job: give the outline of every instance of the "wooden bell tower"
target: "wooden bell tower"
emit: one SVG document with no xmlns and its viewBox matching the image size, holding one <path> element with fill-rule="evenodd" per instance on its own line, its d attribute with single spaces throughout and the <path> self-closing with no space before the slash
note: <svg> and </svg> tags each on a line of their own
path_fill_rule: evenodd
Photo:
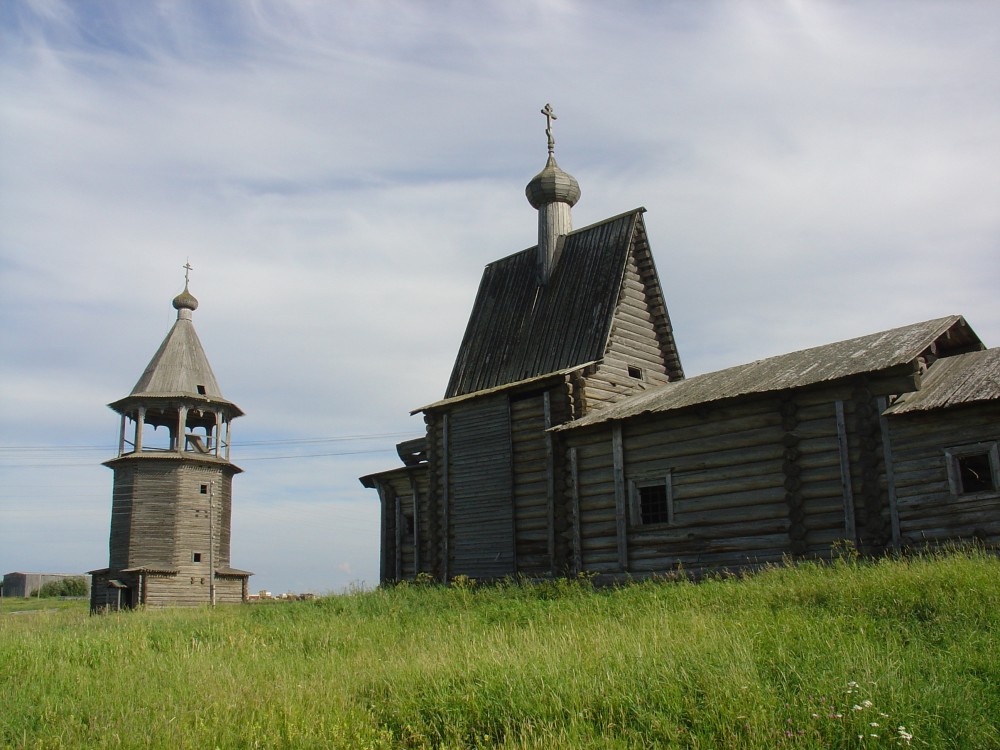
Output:
<svg viewBox="0 0 1000 750">
<path fill-rule="evenodd" d="M 178 318 L 129 395 L 108 405 L 120 415 L 118 456 L 104 464 L 114 471 L 109 567 L 93 572 L 91 610 L 131 608 L 137 606 L 185 606 L 246 601 L 249 572 L 230 567 L 232 479 L 241 470 L 230 461 L 231 421 L 244 413 L 223 397 L 193 325 L 192 312 L 198 308 L 198 300 L 189 292 L 187 271 L 184 291 L 172 300 Z"/>
</svg>

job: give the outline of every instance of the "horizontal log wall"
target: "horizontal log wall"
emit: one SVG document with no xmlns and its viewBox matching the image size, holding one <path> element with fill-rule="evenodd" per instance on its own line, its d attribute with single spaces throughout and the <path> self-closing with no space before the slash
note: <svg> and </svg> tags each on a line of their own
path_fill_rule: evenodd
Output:
<svg viewBox="0 0 1000 750">
<path fill-rule="evenodd" d="M 623 283 L 613 320 L 607 348 L 602 361 L 593 374 L 587 376 L 584 391 L 587 410 L 596 409 L 636 392 L 668 381 L 662 343 L 658 340 L 652 302 L 647 295 L 647 285 L 633 249 L 629 256 Z M 642 378 L 638 379 L 629 375 L 628 366 L 642 368 Z"/>
<path fill-rule="evenodd" d="M 926 543 L 937 544 L 945 541 L 975 539 L 993 545 L 1000 544 L 1000 493 L 983 492 L 962 496 L 953 495 L 949 481 L 945 449 L 974 444 L 1000 442 L 1000 404 L 983 404 L 974 406 L 888 417 L 901 540 L 904 545 L 918 547 Z"/>
<path fill-rule="evenodd" d="M 582 569 L 605 573 L 615 572 L 622 548 L 626 549 L 630 573 L 665 572 L 680 566 L 690 570 L 776 562 L 787 556 L 828 557 L 835 542 L 849 536 L 847 519 L 856 513 L 864 530 L 873 535 L 889 528 L 878 411 L 867 407 L 875 401 L 863 380 L 831 387 L 807 389 L 626 420 L 621 426 L 625 481 L 660 480 L 670 475 L 673 503 L 673 522 L 643 526 L 630 511 L 625 545 L 619 543 L 611 425 L 565 433 L 566 448 L 575 450 L 574 482 L 566 492 L 566 504 L 579 518 L 579 558 Z M 838 425 L 838 400 L 845 419 Z M 845 507 L 845 496 L 854 502 Z"/>
<path fill-rule="evenodd" d="M 191 563 L 194 553 L 200 553 L 205 572 L 209 569 L 209 497 L 213 500 L 211 524 L 214 532 L 214 563 L 217 568 L 230 567 L 232 469 L 228 465 L 178 460 L 150 461 L 138 459 L 115 464 L 110 543 L 110 567 L 115 570 L 146 565 L 173 568 Z"/>
</svg>

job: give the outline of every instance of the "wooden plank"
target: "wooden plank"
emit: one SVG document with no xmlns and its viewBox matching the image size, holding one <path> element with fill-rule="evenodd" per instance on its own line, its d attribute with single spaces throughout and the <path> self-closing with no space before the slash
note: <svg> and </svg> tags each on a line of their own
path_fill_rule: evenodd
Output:
<svg viewBox="0 0 1000 750">
<path fill-rule="evenodd" d="M 544 425 L 546 430 L 544 434 L 546 470 L 546 505 L 548 525 L 548 549 L 550 564 L 550 572 L 554 574 L 556 567 L 555 511 L 555 462 L 553 438 L 553 433 L 546 431 L 553 426 L 552 417 L 552 408 L 550 391 L 546 390 L 543 397 Z"/>
<path fill-rule="evenodd" d="M 842 492 L 844 507 L 844 519 L 845 537 L 853 542 L 857 541 L 851 473 L 844 404 L 843 400 L 837 400 L 835 404 L 837 425 L 838 445 L 840 459 Z"/>
<path fill-rule="evenodd" d="M 582 573 L 583 567 L 581 545 L 581 526 L 577 447 L 569 448 L 569 454 L 571 493 L 571 517 L 572 539 L 572 556 L 573 572 L 577 574 Z"/>
<path fill-rule="evenodd" d="M 891 543 L 893 547 L 898 548 L 900 544 L 900 530 L 896 490 L 891 438 L 888 421 L 884 413 L 887 407 L 887 400 L 885 396 L 878 396 L 876 400 L 879 416 L 880 431 L 883 451 L 883 460 L 886 482 L 886 490 L 888 499 L 891 529 Z"/>
<path fill-rule="evenodd" d="M 450 490 L 449 421 L 449 414 L 445 413 L 442 417 L 442 459 L 441 464 L 442 484 L 443 533 L 442 546 L 442 575 L 444 583 L 450 580 L 450 540 L 451 536 L 450 515 L 451 495 Z"/>
<path fill-rule="evenodd" d="M 395 522 L 395 574 L 395 580 L 399 582 L 402 578 L 402 515 L 401 499 L 397 494 L 394 500 Z"/>
<path fill-rule="evenodd" d="M 618 561 L 620 570 L 627 571 L 628 565 L 626 500 L 626 491 L 624 471 L 624 461 L 622 431 L 621 423 L 615 422 L 612 428 L 612 450 L 614 458 L 614 476 L 616 519 L 617 528 L 616 532 L 617 540 Z"/>
</svg>

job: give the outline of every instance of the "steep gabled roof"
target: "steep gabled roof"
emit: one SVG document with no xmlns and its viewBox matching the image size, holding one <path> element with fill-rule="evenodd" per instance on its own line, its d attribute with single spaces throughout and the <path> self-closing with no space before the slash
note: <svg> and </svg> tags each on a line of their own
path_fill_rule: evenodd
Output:
<svg viewBox="0 0 1000 750">
<path fill-rule="evenodd" d="M 446 393 L 447 398 L 473 393 L 580 366 L 603 358 L 628 256 L 636 231 L 642 232 L 642 207 L 570 233 L 565 237 L 559 260 L 547 285 L 539 284 L 535 246 L 487 265 L 470 318 Z M 666 331 L 668 357 L 677 355 L 671 332 Z M 662 295 L 657 287 L 653 296 L 662 304 Z"/>
<path fill-rule="evenodd" d="M 923 380 L 921 390 L 905 394 L 886 410 L 887 415 L 926 411 L 989 401 L 1000 401 L 1000 347 L 938 359 L 932 364 Z"/>
<path fill-rule="evenodd" d="M 949 316 L 891 330 L 777 356 L 663 385 L 629 398 L 555 429 L 570 429 L 634 417 L 643 414 L 661 413 L 736 397 L 819 384 L 861 374 L 883 371 L 902 366 L 916 365 L 917 358 L 933 346 L 939 347 L 941 354 L 982 348 L 981 342 L 961 316 Z"/>
</svg>

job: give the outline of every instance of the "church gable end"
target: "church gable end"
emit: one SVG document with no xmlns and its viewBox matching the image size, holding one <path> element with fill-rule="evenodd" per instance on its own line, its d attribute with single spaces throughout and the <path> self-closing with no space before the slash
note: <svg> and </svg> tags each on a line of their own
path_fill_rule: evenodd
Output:
<svg viewBox="0 0 1000 750">
<path fill-rule="evenodd" d="M 584 379 L 585 411 L 656 385 L 683 378 L 683 372 L 658 277 L 646 236 L 643 219 L 639 214 L 636 221 L 612 319 L 612 323 L 601 362 Z"/>
</svg>

